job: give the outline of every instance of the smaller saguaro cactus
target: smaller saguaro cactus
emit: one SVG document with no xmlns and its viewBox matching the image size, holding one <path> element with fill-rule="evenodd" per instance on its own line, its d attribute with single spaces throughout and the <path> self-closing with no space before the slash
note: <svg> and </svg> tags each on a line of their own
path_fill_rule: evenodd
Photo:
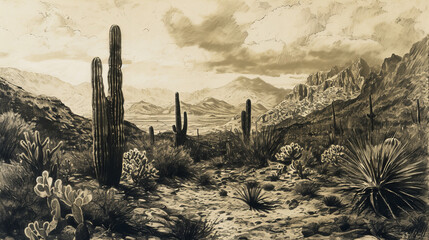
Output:
<svg viewBox="0 0 429 240">
<path fill-rule="evenodd" d="M 417 99 L 417 121 L 419 125 L 421 122 L 421 117 L 420 106 L 419 99 Z"/>
<path fill-rule="evenodd" d="M 172 126 L 173 131 L 175 134 L 175 146 L 177 147 L 183 145 L 186 140 L 187 128 L 187 113 L 185 110 L 184 114 L 183 129 L 182 127 L 181 118 L 180 101 L 179 94 L 180 93 L 176 92 L 175 97 L 175 109 L 176 125 Z"/>
<path fill-rule="evenodd" d="M 150 143 L 152 145 L 154 145 L 155 141 L 154 129 L 151 125 L 149 128 Z"/>
<path fill-rule="evenodd" d="M 335 133 L 337 129 L 336 120 L 335 110 L 334 106 L 334 102 L 332 102 L 332 113 L 333 127 L 334 133 Z"/>
<path fill-rule="evenodd" d="M 241 112 L 241 121 L 243 136 L 246 141 L 247 141 L 250 139 L 251 121 L 251 100 L 249 99 L 247 99 L 246 104 L 246 110 Z"/>
<path fill-rule="evenodd" d="M 374 129 L 374 121 L 376 116 L 373 111 L 373 108 L 371 95 L 369 95 L 369 102 L 370 112 L 371 113 L 367 114 L 367 116 L 370 120 L 371 126 L 371 131 L 375 130 Z"/>
</svg>

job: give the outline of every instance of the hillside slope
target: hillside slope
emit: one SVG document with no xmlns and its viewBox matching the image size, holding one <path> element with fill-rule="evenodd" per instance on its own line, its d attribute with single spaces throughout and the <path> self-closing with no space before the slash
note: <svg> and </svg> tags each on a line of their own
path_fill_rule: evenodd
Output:
<svg viewBox="0 0 429 240">
<path fill-rule="evenodd" d="M 0 77 L 0 113 L 11 111 L 18 113 L 27 121 L 35 124 L 35 128 L 41 132 L 42 136 L 51 138 L 56 141 L 64 141 L 63 149 L 68 150 L 75 150 L 88 149 L 92 144 L 91 124 L 90 120 L 75 114 L 57 98 L 32 94 Z M 128 142 L 131 143 L 140 141 L 142 133 L 135 125 L 125 121 L 125 134 Z"/>
</svg>

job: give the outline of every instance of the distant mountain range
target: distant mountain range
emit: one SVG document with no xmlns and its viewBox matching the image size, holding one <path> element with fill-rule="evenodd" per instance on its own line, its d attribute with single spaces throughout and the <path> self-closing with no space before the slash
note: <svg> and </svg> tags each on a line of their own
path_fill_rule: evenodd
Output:
<svg viewBox="0 0 429 240">
<path fill-rule="evenodd" d="M 367 71 L 359 71 L 359 75 L 354 75 L 364 77 L 363 82 L 359 81 L 355 81 L 360 88 L 358 96 L 352 99 L 336 101 L 334 103 L 336 114 L 337 124 L 350 129 L 368 129 L 369 125 L 369 121 L 366 115 L 369 113 L 369 97 L 371 94 L 376 127 L 384 124 L 405 126 L 417 122 L 417 100 L 419 100 L 421 116 L 421 122 L 427 124 L 429 116 L 428 110 L 429 96 L 429 35 L 412 46 L 409 52 L 402 57 L 394 54 L 384 60 L 380 70 L 372 70 L 366 75 Z M 318 134 L 316 129 L 329 129 L 332 124 L 332 110 L 331 106 L 327 106 L 317 111 L 314 111 L 304 116 L 295 115 L 295 117 L 282 119 L 278 125 L 289 128 L 291 134 L 301 134 L 305 133 Z M 324 84 L 323 78 L 322 81 L 315 81 L 319 86 Z M 362 63 L 361 67 L 355 68 L 363 70 L 364 68 Z M 331 79 L 335 76 L 331 76 L 326 79 Z"/>
<path fill-rule="evenodd" d="M 262 113 L 280 103 L 291 90 L 277 88 L 259 78 L 252 79 L 244 77 L 239 77 L 226 85 L 216 88 L 211 89 L 207 88 L 190 93 L 180 93 L 182 104 L 182 108 L 191 114 L 200 115 L 228 115 L 239 114 L 244 103 L 249 97 L 257 110 L 255 113 Z M 75 113 L 87 117 L 91 116 L 92 107 L 91 100 L 92 91 L 90 82 L 75 85 L 69 84 L 57 78 L 47 75 L 23 71 L 13 68 L 0 68 L 0 76 L 9 82 L 21 87 L 25 90 L 34 94 L 39 95 L 53 96 L 59 99 Z M 166 89 L 155 88 L 147 89 L 140 89 L 130 86 L 123 85 L 123 90 L 125 102 L 124 107 L 127 114 L 169 114 L 174 104 L 174 92 Z"/>
</svg>

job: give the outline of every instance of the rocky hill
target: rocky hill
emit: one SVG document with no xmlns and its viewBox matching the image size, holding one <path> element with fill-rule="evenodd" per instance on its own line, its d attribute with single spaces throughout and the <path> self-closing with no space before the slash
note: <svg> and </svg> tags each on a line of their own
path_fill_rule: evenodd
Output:
<svg viewBox="0 0 429 240">
<path fill-rule="evenodd" d="M 330 71 L 324 72 L 318 72 L 310 75 L 305 84 L 299 84 L 294 87 L 291 93 L 288 94 L 282 102 L 261 116 L 260 121 L 264 124 L 276 124 L 288 119 L 306 116 L 312 112 L 323 109 L 334 101 L 353 99 L 359 95 L 364 82 L 370 73 L 370 68 L 364 59 L 359 59 L 348 66 L 341 69 L 335 66 Z"/>
<path fill-rule="evenodd" d="M 86 149 L 90 147 L 92 143 L 91 131 L 91 125 L 90 120 L 75 114 L 57 98 L 38 95 L 35 95 L 24 90 L 24 89 L 9 82 L 4 78 L 0 76 L 0 113 L 8 111 L 12 111 L 20 114 L 26 121 L 34 123 L 36 130 L 40 131 L 42 135 L 58 141 L 64 141 L 63 149 L 70 150 L 77 150 Z M 142 133 L 133 123 L 125 122 L 125 132 L 128 143 L 140 141 Z"/>
</svg>

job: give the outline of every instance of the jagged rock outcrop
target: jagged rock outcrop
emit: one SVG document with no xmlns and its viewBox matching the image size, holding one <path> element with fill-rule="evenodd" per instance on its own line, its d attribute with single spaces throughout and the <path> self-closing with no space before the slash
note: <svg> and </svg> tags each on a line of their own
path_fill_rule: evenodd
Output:
<svg viewBox="0 0 429 240">
<path fill-rule="evenodd" d="M 320 72 L 310 75 L 307 79 L 307 84 L 299 84 L 294 87 L 292 92 L 288 94 L 282 102 L 266 113 L 261 117 L 262 121 L 267 124 L 273 124 L 283 120 L 297 116 L 305 116 L 313 111 L 322 109 L 333 101 L 338 100 L 345 100 L 357 97 L 359 94 L 366 79 L 370 74 L 371 69 L 365 60 L 360 58 L 348 66 L 342 69 L 334 66 L 329 72 Z"/>
<path fill-rule="evenodd" d="M 380 74 L 384 76 L 391 72 L 395 71 L 396 68 L 398 63 L 402 60 L 402 57 L 399 56 L 395 54 L 392 54 L 391 57 L 385 59 L 383 62 L 381 69 Z"/>
</svg>

